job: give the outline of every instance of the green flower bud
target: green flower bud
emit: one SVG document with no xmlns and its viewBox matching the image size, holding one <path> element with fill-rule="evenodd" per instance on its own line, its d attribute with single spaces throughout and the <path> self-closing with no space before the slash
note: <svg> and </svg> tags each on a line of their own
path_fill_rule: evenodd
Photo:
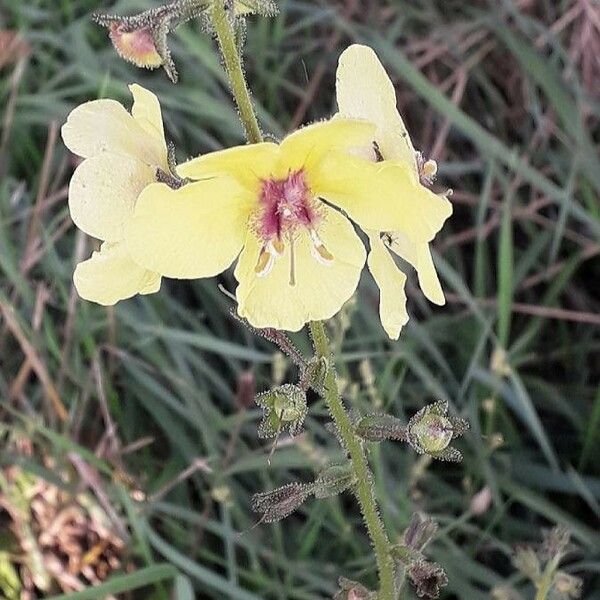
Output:
<svg viewBox="0 0 600 600">
<path fill-rule="evenodd" d="M 434 404 L 424 407 L 411 418 L 408 424 L 408 440 L 412 447 L 419 453 L 425 453 L 442 460 L 459 462 L 462 458 L 461 453 L 456 449 L 449 446 L 451 440 L 463 434 L 469 428 L 468 421 L 448 416 L 448 403 L 443 400 Z"/>
<path fill-rule="evenodd" d="M 356 483 L 356 479 L 350 462 L 346 462 L 348 463 L 332 465 L 323 470 L 314 482 L 314 491 L 315 497 L 320 499 L 332 497 L 343 492 Z"/>
<path fill-rule="evenodd" d="M 263 418 L 258 430 L 259 438 L 273 437 L 279 433 L 286 428 L 292 436 L 300 433 L 307 411 L 306 394 L 298 385 L 286 384 L 257 396 L 255 401 L 264 411 Z"/>
<path fill-rule="evenodd" d="M 386 440 L 408 441 L 407 427 L 398 419 L 388 414 L 372 414 L 361 417 L 358 421 L 355 428 L 356 434 L 363 439 L 370 442 L 380 442 Z"/>
</svg>

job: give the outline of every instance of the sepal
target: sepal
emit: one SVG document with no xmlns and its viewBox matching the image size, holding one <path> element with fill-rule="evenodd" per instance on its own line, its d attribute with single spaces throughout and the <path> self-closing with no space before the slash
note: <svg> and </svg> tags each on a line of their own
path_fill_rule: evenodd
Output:
<svg viewBox="0 0 600 600">
<path fill-rule="evenodd" d="M 370 414 L 362 417 L 358 420 L 355 429 L 357 435 L 366 441 L 373 442 L 380 442 L 385 440 L 408 441 L 408 435 L 406 426 L 397 418 L 387 414 Z"/>
<path fill-rule="evenodd" d="M 423 598 L 434 599 L 438 598 L 442 587 L 446 586 L 448 582 L 448 578 L 443 568 L 436 563 L 422 560 L 413 563 L 408 569 L 408 576 L 415 589 L 416 593 L 419 598 Z"/>
<path fill-rule="evenodd" d="M 255 494 L 252 498 L 251 503 L 251 509 L 257 513 L 262 513 L 261 522 L 265 522 L 269 523 L 278 521 L 288 516 L 298 508 L 311 494 L 313 490 L 312 484 L 292 483 L 280 487 L 268 492 L 263 492 Z"/>
<path fill-rule="evenodd" d="M 468 421 L 458 418 L 448 416 L 448 403 L 443 400 L 420 409 L 410 420 L 407 427 L 408 441 L 415 451 L 421 454 L 428 454 L 437 459 L 446 461 L 459 462 L 462 458 L 462 454 L 456 449 L 449 446 L 450 442 L 467 431 L 469 427 Z"/>
<path fill-rule="evenodd" d="M 337 464 L 331 465 L 322 471 L 314 482 L 314 496 L 319 499 L 329 498 L 341 494 L 356 483 L 356 478 L 350 462 L 342 464 Z"/>
<path fill-rule="evenodd" d="M 287 429 L 291 435 L 296 435 L 301 431 L 307 412 L 306 394 L 302 388 L 297 385 L 285 384 L 271 390 L 258 395 L 255 400 L 257 405 L 263 409 L 263 418 L 258 429 L 259 438 L 267 438 L 277 436 L 282 430 Z"/>
</svg>

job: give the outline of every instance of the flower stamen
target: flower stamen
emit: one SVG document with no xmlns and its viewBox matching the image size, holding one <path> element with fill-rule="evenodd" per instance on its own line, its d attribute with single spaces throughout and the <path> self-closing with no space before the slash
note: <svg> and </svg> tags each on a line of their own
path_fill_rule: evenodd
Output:
<svg viewBox="0 0 600 600">
<path fill-rule="evenodd" d="M 255 272 L 258 277 L 263 277 L 267 275 L 272 269 L 275 261 L 275 256 L 271 253 L 267 247 L 263 247 L 259 255 L 255 268 Z"/>
<path fill-rule="evenodd" d="M 311 238 L 312 244 L 311 251 L 312 255 L 318 262 L 327 266 L 331 265 L 333 261 L 334 257 L 325 246 L 315 230 L 311 229 L 309 233 Z"/>
</svg>

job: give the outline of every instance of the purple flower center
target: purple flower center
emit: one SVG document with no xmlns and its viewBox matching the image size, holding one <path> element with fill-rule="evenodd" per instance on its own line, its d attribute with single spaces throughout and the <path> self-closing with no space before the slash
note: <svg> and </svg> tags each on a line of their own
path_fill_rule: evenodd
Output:
<svg viewBox="0 0 600 600">
<path fill-rule="evenodd" d="M 265 276 L 271 271 L 276 259 L 282 255 L 287 244 L 290 252 L 290 285 L 295 285 L 295 241 L 298 233 L 305 231 L 311 238 L 311 251 L 315 259 L 324 264 L 330 264 L 333 258 L 317 234 L 317 230 L 324 217 L 323 210 L 312 194 L 307 184 L 304 170 L 289 173 L 285 179 L 273 179 L 263 180 L 259 198 L 259 207 L 255 219 L 255 231 L 263 245 L 255 269 L 258 276 Z"/>
<path fill-rule="evenodd" d="M 319 211 L 307 185 L 304 172 L 297 171 L 289 174 L 286 179 L 270 180 L 263 180 L 259 201 L 260 209 L 258 220 L 258 234 L 266 242 L 276 240 L 281 241 L 286 234 L 293 234 L 299 226 L 309 229 L 315 229 L 320 219 Z"/>
</svg>

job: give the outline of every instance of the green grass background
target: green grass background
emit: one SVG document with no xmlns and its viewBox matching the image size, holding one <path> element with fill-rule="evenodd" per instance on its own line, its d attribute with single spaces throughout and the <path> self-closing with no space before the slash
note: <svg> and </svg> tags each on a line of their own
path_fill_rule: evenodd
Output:
<svg viewBox="0 0 600 600">
<path fill-rule="evenodd" d="M 415 509 L 431 514 L 441 525 L 429 554 L 446 568 L 450 582 L 443 597 L 470 600 L 489 599 L 492 587 L 511 584 L 531 599 L 534 591 L 510 565 L 513 545 L 540 542 L 542 529 L 561 522 L 570 527 L 576 547 L 567 569 L 585 578 L 584 598 L 600 598 L 600 338 L 599 315 L 600 188 L 598 68 L 589 75 L 580 62 L 594 49 L 588 42 L 573 60 L 585 14 L 558 31 L 551 26 L 580 2 L 561 0 L 330 2 L 282 0 L 278 18 L 248 20 L 246 66 L 264 131 L 280 137 L 297 123 L 327 117 L 335 110 L 334 75 L 338 54 L 353 40 L 374 46 L 397 85 L 399 102 L 416 146 L 441 161 L 437 189 L 454 188 L 455 212 L 436 241 L 436 263 L 450 302 L 440 309 L 425 302 L 412 277 L 408 290 L 411 319 L 399 342 L 388 342 L 377 319 L 377 288 L 366 276 L 355 301 L 333 323 L 348 403 L 361 410 L 384 409 L 403 419 L 433 400 L 444 399 L 471 422 L 471 432 L 457 443 L 466 457 L 461 465 L 431 464 L 394 442 L 371 448 L 378 497 L 391 538 L 396 540 Z M 74 164 L 55 132 L 75 104 L 102 96 L 130 103 L 126 83 L 137 81 L 159 94 L 169 137 L 177 144 L 179 159 L 244 141 L 212 39 L 196 24 L 185 25 L 170 39 L 181 82 L 173 87 L 162 72 L 142 72 L 118 60 L 103 31 L 89 21 L 93 10 L 130 14 L 153 4 L 139 1 L 0 0 L 0 28 L 18 29 L 33 48 L 19 79 L 10 64 L 0 70 L 0 108 L 5 142 L 0 157 L 0 302 L 14 317 L 22 339 L 0 319 L 1 460 L 56 481 L 41 458 L 49 455 L 70 471 L 69 453 L 79 453 L 102 474 L 102 487 L 129 532 L 131 560 L 139 569 L 134 575 L 114 575 L 104 590 L 70 595 L 74 598 L 101 598 L 112 590 L 126 598 L 304 599 L 331 598 L 339 574 L 375 585 L 375 565 L 356 506 L 349 496 L 309 502 L 283 523 L 252 528 L 249 496 L 289 481 L 305 480 L 341 453 L 324 426 L 328 416 L 321 401 L 311 402 L 305 436 L 277 450 L 268 466 L 269 446 L 256 439 L 257 408 L 238 409 L 235 383 L 245 370 L 254 374 L 258 391 L 295 376 L 266 341 L 255 338 L 229 316 L 230 302 L 217 288 L 217 281 L 165 282 L 159 295 L 123 302 L 111 311 L 76 299 L 71 280 L 74 264 L 92 250 L 92 242 L 76 231 L 69 218 L 65 190 Z M 124 455 L 94 452 L 102 440 L 122 447 L 147 438 L 152 442 Z M 15 395 L 14 381 L 25 360 L 25 346 L 40 360 Z M 20 434 L 34 439 L 35 454 L 26 459 L 13 453 L 9 441 Z M 493 502 L 483 514 L 471 513 L 471 499 L 486 485 Z M 48 400 L 48 386 L 55 387 L 70 416 L 62 424 Z M 496 348 L 504 348 L 509 369 L 503 376 L 490 363 Z M 150 500 L 136 504 L 130 490 L 141 489 Z M 308 352 L 308 338 L 301 333 L 294 338 Z M 182 472 L 190 477 L 165 490 Z M 233 290 L 231 273 L 219 281 Z"/>
</svg>

